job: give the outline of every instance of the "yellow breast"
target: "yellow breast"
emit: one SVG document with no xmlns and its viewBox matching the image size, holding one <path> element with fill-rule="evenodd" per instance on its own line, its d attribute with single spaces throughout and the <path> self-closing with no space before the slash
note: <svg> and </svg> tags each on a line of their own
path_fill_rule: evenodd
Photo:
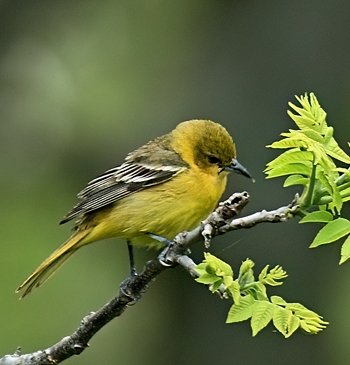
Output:
<svg viewBox="0 0 350 365">
<path fill-rule="evenodd" d="M 148 237 L 144 233 L 153 233 L 172 240 L 178 232 L 195 228 L 216 206 L 225 188 L 227 179 L 227 173 L 214 174 L 192 169 L 186 169 L 167 182 L 133 194 L 95 213 L 94 220 L 95 227 L 89 235 L 89 243 L 108 237 L 118 237 L 130 240 L 134 244 L 150 246 L 160 246 L 158 242 Z"/>
</svg>

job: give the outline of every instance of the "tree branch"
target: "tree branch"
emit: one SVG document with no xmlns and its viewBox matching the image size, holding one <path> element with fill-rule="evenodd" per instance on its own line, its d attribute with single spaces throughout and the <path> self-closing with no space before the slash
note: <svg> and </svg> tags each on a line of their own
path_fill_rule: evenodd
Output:
<svg viewBox="0 0 350 365">
<path fill-rule="evenodd" d="M 283 222 L 294 216 L 298 210 L 295 198 L 291 204 L 269 212 L 263 211 L 241 218 L 235 218 L 249 201 L 249 196 L 247 192 L 233 194 L 228 200 L 219 204 L 218 208 L 197 228 L 189 232 L 180 232 L 163 250 L 157 259 L 151 260 L 146 263 L 140 274 L 129 278 L 121 283 L 118 295 L 96 312 L 92 312 L 84 317 L 76 331 L 52 346 L 42 351 L 20 355 L 20 348 L 12 355 L 6 355 L 0 359 L 0 365 L 48 365 L 57 364 L 74 355 L 78 355 L 88 347 L 89 340 L 104 326 L 114 318 L 119 316 L 130 306 L 136 303 L 146 291 L 151 281 L 167 268 L 180 264 L 194 277 L 198 276 L 195 270 L 196 265 L 188 255 L 190 245 L 203 239 L 207 249 L 213 237 L 238 229 L 251 227 L 262 222 Z"/>
</svg>

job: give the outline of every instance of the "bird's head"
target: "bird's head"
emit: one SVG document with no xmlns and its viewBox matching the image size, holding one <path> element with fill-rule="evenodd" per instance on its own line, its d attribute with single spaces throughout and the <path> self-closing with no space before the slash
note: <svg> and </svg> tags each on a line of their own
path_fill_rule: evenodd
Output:
<svg viewBox="0 0 350 365">
<path fill-rule="evenodd" d="M 250 178 L 248 171 L 236 160 L 236 149 L 232 138 L 224 127 L 217 123 L 207 120 L 191 120 L 179 124 L 172 133 L 174 149 L 178 152 L 185 161 L 190 164 L 194 164 L 203 170 L 214 171 L 218 173 L 234 171 Z"/>
</svg>

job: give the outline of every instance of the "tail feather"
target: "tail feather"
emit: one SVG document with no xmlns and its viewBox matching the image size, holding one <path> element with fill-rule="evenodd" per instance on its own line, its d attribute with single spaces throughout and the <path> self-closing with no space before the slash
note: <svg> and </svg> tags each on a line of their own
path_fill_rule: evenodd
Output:
<svg viewBox="0 0 350 365">
<path fill-rule="evenodd" d="M 85 244 L 83 241 L 86 236 L 90 233 L 90 230 L 86 230 L 82 231 L 77 231 L 65 242 L 48 257 L 16 290 L 16 293 L 23 291 L 20 297 L 21 300 L 32 291 L 43 284 L 63 265 L 78 248 Z"/>
</svg>

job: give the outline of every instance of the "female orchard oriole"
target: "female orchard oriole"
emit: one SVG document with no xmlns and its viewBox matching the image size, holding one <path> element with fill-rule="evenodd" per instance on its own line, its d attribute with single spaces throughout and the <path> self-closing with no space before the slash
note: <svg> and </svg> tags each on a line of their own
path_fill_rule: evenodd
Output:
<svg viewBox="0 0 350 365">
<path fill-rule="evenodd" d="M 234 141 L 223 126 L 208 120 L 191 120 L 179 124 L 173 131 L 152 141 L 128 154 L 123 164 L 107 171 L 91 181 L 77 196 L 82 199 L 59 223 L 64 223 L 78 216 L 82 216 L 76 223 L 74 231 L 70 238 L 55 251 L 17 288 L 16 292 L 23 291 L 22 298 L 41 285 L 79 248 L 87 244 L 110 237 L 118 237 L 127 240 L 128 244 L 137 244 L 149 247 L 163 245 L 146 234 L 150 233 L 172 240 L 177 233 L 195 228 L 215 207 L 224 191 L 228 173 L 233 171 L 249 177 L 249 173 L 236 159 L 236 151 Z"/>
</svg>

